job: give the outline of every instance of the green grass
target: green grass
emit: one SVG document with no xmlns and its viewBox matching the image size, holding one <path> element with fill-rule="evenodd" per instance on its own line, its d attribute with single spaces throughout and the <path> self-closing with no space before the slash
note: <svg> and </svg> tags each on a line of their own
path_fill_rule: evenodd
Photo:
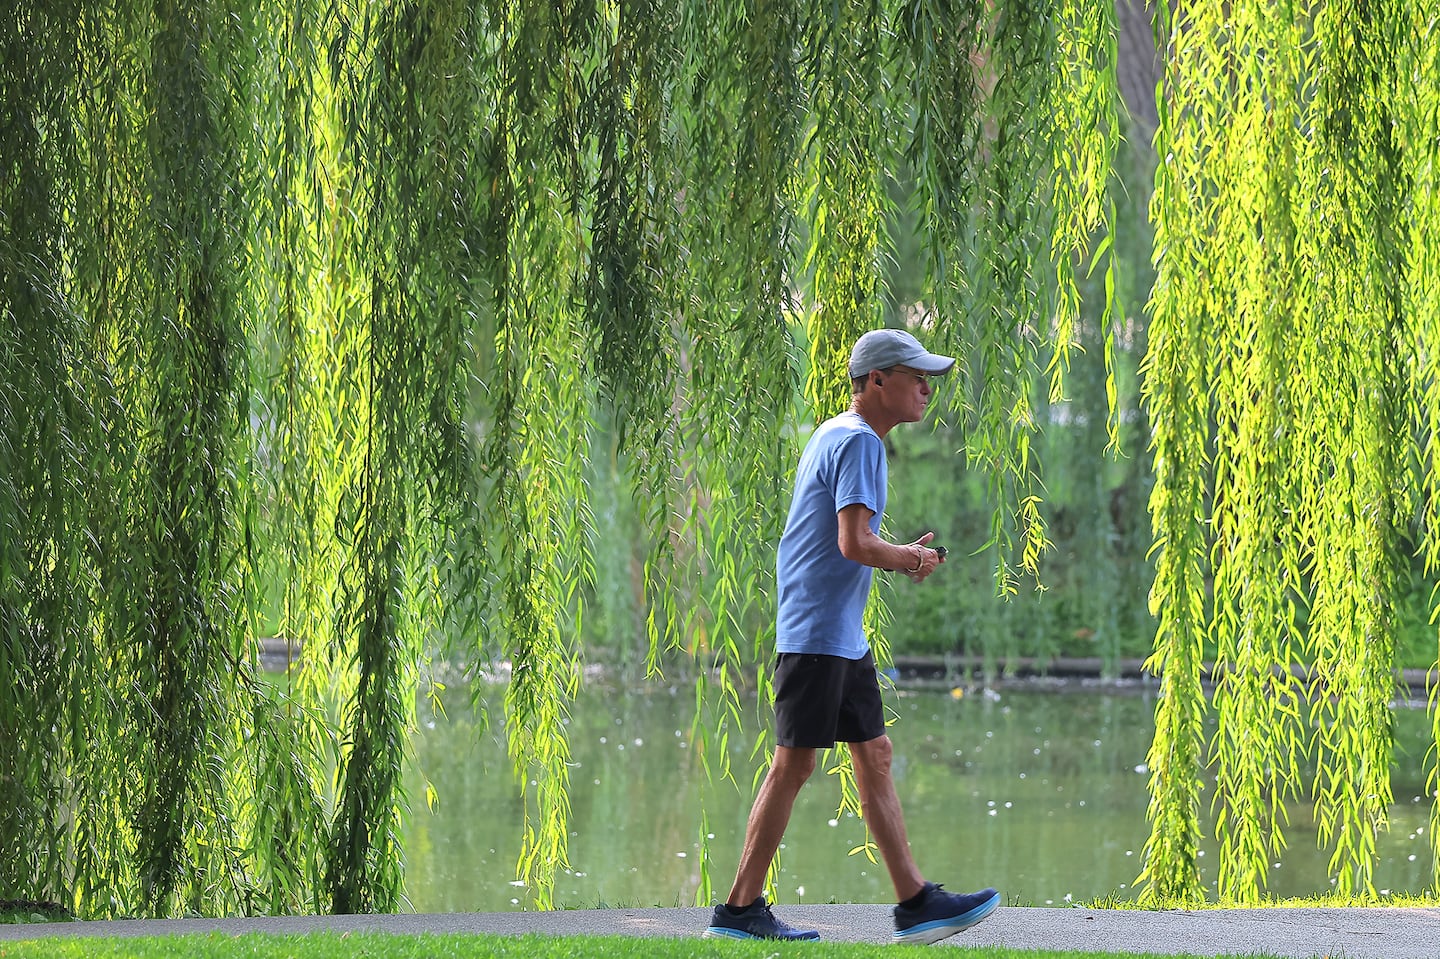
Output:
<svg viewBox="0 0 1440 959">
<path fill-rule="evenodd" d="M 202 959 L 463 959 L 690 959 L 786 959 L 791 956 L 814 959 L 895 959 L 897 947 L 886 944 L 820 942 L 794 943 L 714 941 L 697 938 L 641 938 L 625 936 L 587 936 L 463 934 L 419 934 L 315 932 L 299 935 L 276 935 L 255 933 L 136 937 L 62 937 L 0 942 L 0 959 L 145 959 L 180 955 Z M 1021 950 L 995 946 L 948 945 L 945 955 L 963 959 L 1119 959 L 1159 955 L 1151 953 L 1124 953 L 1065 950 Z M 1361 899 L 1336 895 L 1297 899 L 1269 900 L 1251 908 L 1289 908 L 1440 907 L 1437 897 L 1401 895 Z M 1110 896 L 1074 906 L 1078 909 L 1140 909 L 1135 903 Z M 0 921 L 39 922 L 46 917 L 11 913 Z M 1242 908 L 1235 902 L 1208 902 L 1188 909 Z M 1271 959 L 1269 954 L 1236 954 L 1232 959 Z M 1171 954 L 1171 959 L 1194 959 L 1195 954 Z"/>
<path fill-rule="evenodd" d="M 199 959 L 413 959 L 690 959 L 870 959 L 896 959 L 897 949 L 894 945 L 816 942 L 796 943 L 713 941 L 696 938 L 641 938 L 614 936 L 393 935 L 384 933 L 315 933 L 291 936 L 213 934 L 202 936 L 64 939 L 0 942 L 0 956 L 4 959 L 162 959 L 179 955 Z M 1032 951 L 995 947 L 958 947 L 948 947 L 945 955 L 963 959 L 1113 959 L 1126 954 L 1073 951 Z"/>
</svg>

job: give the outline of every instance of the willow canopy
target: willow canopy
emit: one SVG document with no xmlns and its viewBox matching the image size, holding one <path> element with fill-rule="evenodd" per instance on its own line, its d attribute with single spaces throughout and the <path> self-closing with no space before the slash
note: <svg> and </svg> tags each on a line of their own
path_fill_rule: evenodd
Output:
<svg viewBox="0 0 1440 959">
<path fill-rule="evenodd" d="M 400 901 L 404 752 L 433 656 L 476 670 L 508 664 L 502 716 L 529 813 L 520 871 L 545 906 L 567 837 L 566 713 L 585 653 L 575 639 L 597 571 L 589 463 L 615 455 L 644 520 L 648 666 L 697 676 L 697 741 L 715 780 L 730 775 L 723 743 L 760 725 L 741 689 L 765 685 L 769 585 L 786 478 L 805 428 L 847 402 L 842 359 L 858 333 L 885 323 L 922 327 L 928 346 L 963 358 L 943 415 L 965 432 L 960 465 L 986 476 L 994 518 L 987 552 L 1000 598 L 1040 577 L 1047 539 L 1036 398 L 1062 401 L 1072 363 L 1102 363 L 1109 377 L 1112 436 L 1120 435 L 1113 350 L 1149 330 L 1143 392 L 1153 456 L 1157 711 L 1145 893 L 1168 901 L 1197 899 L 1201 777 L 1214 766 L 1223 896 L 1259 897 L 1295 798 L 1313 801 L 1340 889 L 1367 891 L 1390 796 L 1393 602 L 1404 576 L 1440 565 L 1440 495 L 1433 463 L 1440 429 L 1440 36 L 1429 2 L 1159 3 L 1144 60 L 1160 52 L 1153 205 L 1155 285 L 1148 309 L 1125 311 L 1117 292 L 1115 173 L 1125 132 L 1142 147 L 1152 131 L 1121 103 L 1119 38 L 1142 8 L 1113 0 L 599 0 L 152 0 L 23 0 L 0 15 L 0 689 L 0 897 L 61 900 L 82 915 L 395 909 Z M 300 649 L 300 666 L 279 683 L 261 676 L 257 640 L 273 630 Z M 919 288 L 901 295 L 891 267 L 902 249 Z M 1208 701 L 1200 677 L 1212 648 L 1219 682 Z"/>
</svg>

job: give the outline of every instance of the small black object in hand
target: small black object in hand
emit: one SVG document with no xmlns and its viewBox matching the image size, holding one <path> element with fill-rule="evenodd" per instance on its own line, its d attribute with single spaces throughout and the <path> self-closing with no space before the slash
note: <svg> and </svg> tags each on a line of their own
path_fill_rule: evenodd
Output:
<svg viewBox="0 0 1440 959">
<path fill-rule="evenodd" d="M 942 561 L 946 558 L 948 551 L 946 547 L 942 546 L 938 546 L 934 548 L 939 557 Z"/>
</svg>

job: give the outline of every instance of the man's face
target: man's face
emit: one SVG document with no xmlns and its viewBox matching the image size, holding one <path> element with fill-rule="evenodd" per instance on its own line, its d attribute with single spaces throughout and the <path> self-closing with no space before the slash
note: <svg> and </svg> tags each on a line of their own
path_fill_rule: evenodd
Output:
<svg viewBox="0 0 1440 959">
<path fill-rule="evenodd" d="M 923 419 L 926 407 L 933 392 L 928 374 L 905 366 L 897 366 L 884 371 L 885 379 L 882 389 L 887 407 L 900 422 L 917 422 Z"/>
</svg>

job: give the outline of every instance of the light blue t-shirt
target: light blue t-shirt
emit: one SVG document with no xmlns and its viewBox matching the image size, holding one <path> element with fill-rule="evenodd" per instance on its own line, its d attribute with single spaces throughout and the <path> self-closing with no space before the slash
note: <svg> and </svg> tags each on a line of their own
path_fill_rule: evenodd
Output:
<svg viewBox="0 0 1440 959">
<path fill-rule="evenodd" d="M 792 502 L 777 558 L 778 613 L 777 618 L 777 648 L 779 652 L 824 654 L 859 660 L 870 648 L 861 624 L 874 570 L 844 557 L 838 547 L 838 512 L 849 505 L 863 504 L 873 512 L 870 522 L 871 531 L 878 533 L 886 499 L 887 471 L 885 451 L 881 439 L 857 413 L 845 412 L 820 425 L 806 446 L 796 472 Z"/>
</svg>

